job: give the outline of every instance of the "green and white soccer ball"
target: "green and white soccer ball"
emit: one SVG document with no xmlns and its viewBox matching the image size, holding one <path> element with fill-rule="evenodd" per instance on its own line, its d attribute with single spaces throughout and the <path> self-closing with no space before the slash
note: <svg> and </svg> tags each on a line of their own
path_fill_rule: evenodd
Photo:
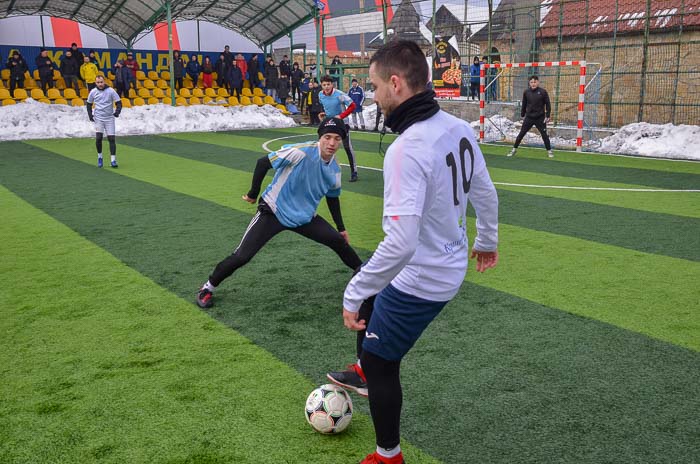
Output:
<svg viewBox="0 0 700 464">
<path fill-rule="evenodd" d="M 317 431 L 324 434 L 332 434 L 339 433 L 346 429 L 352 420 L 353 407 L 351 399 L 347 392 L 341 387 L 331 384 L 325 384 L 313 390 L 307 399 L 305 407 L 305 416 L 308 423 Z"/>
</svg>

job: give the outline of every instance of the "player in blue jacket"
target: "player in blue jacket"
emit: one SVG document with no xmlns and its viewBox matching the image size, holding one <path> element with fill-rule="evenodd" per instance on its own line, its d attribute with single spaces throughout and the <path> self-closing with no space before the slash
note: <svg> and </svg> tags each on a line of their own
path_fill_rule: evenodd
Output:
<svg viewBox="0 0 700 464">
<path fill-rule="evenodd" d="M 363 110 L 362 106 L 365 98 L 363 88 L 358 85 L 357 79 L 352 79 L 351 83 L 352 85 L 348 92 L 348 95 L 352 100 L 355 104 L 355 108 L 351 115 L 353 128 L 356 129 L 361 128 L 362 130 L 366 130 L 363 115 Z M 360 125 L 358 125 L 357 118 L 359 116 Z"/>
<path fill-rule="evenodd" d="M 250 191 L 242 199 L 254 204 L 268 169 L 275 169 L 275 176 L 260 198 L 257 212 L 251 221 L 235 251 L 228 257 L 216 265 L 208 280 L 197 293 L 197 304 L 204 309 L 213 306 L 213 290 L 236 270 L 248 263 L 267 242 L 280 232 L 290 230 L 327 246 L 337 253 L 345 265 L 354 270 L 360 266 L 361 260 L 349 243 L 349 238 L 344 226 L 340 209 L 341 170 L 334 156 L 347 134 L 347 129 L 341 118 L 325 118 L 318 128 L 319 141 L 288 145 L 259 159 L 254 174 Z M 322 197 L 326 197 L 327 205 L 338 230 L 316 213 Z"/>
<path fill-rule="evenodd" d="M 323 111 L 318 115 L 322 119 L 329 117 L 337 117 L 343 120 L 351 114 L 355 108 L 355 104 L 347 94 L 339 90 L 334 88 L 334 81 L 331 76 L 327 75 L 321 78 L 321 84 L 322 90 L 319 94 L 319 101 L 323 107 Z M 358 180 L 357 170 L 355 162 L 355 158 L 349 134 L 349 129 L 346 128 L 346 134 L 343 140 L 343 146 L 347 154 L 351 173 L 350 183 Z"/>
</svg>

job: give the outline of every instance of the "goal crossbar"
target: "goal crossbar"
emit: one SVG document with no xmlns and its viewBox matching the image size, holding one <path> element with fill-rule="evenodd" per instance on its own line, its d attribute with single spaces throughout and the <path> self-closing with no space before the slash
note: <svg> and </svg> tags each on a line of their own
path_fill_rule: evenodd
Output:
<svg viewBox="0 0 700 464">
<path fill-rule="evenodd" d="M 586 61 L 543 61 L 541 62 L 503 63 L 493 63 L 495 64 L 483 63 L 480 66 L 480 130 L 479 139 L 483 144 L 485 129 L 485 102 L 486 80 L 486 69 L 491 68 L 501 69 L 506 68 L 548 67 L 573 66 L 580 66 L 580 72 L 578 104 L 577 125 L 576 152 L 582 152 L 583 127 L 584 101 L 586 86 Z"/>
</svg>

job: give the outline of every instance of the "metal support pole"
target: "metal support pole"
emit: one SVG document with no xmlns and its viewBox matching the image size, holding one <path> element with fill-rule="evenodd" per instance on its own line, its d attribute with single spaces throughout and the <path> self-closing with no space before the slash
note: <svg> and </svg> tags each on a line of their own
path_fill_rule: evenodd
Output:
<svg viewBox="0 0 700 464">
<path fill-rule="evenodd" d="M 435 59 L 436 55 L 435 42 L 436 16 L 436 0 L 432 0 L 432 20 L 431 37 L 432 59 L 431 61 L 433 70 L 435 67 Z M 434 75 L 431 68 L 430 77 L 431 86 L 434 90 L 433 74 Z"/>
<path fill-rule="evenodd" d="M 167 15 L 168 33 L 169 57 L 170 86 L 171 104 L 172 106 L 176 106 L 176 97 L 174 83 L 173 43 L 172 20 L 171 6 L 171 2 L 172 1 L 168 0 L 165 2 Z"/>
<path fill-rule="evenodd" d="M 45 42 L 44 29 L 43 20 L 43 16 L 39 16 L 40 20 L 41 33 L 42 47 L 45 47 Z"/>
<path fill-rule="evenodd" d="M 386 0 L 382 0 L 383 25 L 383 43 L 386 44 L 388 39 L 387 36 L 387 9 Z"/>
<path fill-rule="evenodd" d="M 315 78 L 318 80 L 319 79 L 320 65 L 320 45 L 321 47 L 320 40 L 320 17 L 319 13 L 318 8 L 314 8 L 314 12 L 316 28 L 316 74 Z"/>
<path fill-rule="evenodd" d="M 198 52 L 202 51 L 201 50 L 200 33 L 200 21 L 198 20 L 196 20 L 197 30 L 197 36 Z"/>
<path fill-rule="evenodd" d="M 651 0 L 646 0 L 645 21 L 643 53 L 641 72 L 640 94 L 638 116 L 637 122 L 643 122 L 645 98 L 647 74 L 649 51 L 650 15 L 651 17 Z"/>
</svg>

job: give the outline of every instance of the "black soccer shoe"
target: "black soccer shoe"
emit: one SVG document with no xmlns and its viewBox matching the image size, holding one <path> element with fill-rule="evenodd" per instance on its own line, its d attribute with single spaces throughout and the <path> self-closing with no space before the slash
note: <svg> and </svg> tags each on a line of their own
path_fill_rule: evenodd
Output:
<svg viewBox="0 0 700 464">
<path fill-rule="evenodd" d="M 348 365 L 348 370 L 345 371 L 331 372 L 327 374 L 327 378 L 336 384 L 343 387 L 354 391 L 361 396 L 366 397 L 368 396 L 367 384 L 360 366 L 356 364 Z"/>
<path fill-rule="evenodd" d="M 197 293 L 197 297 L 196 300 L 199 307 L 205 309 L 213 307 L 213 293 L 209 290 L 205 288 L 201 288 Z"/>
</svg>

